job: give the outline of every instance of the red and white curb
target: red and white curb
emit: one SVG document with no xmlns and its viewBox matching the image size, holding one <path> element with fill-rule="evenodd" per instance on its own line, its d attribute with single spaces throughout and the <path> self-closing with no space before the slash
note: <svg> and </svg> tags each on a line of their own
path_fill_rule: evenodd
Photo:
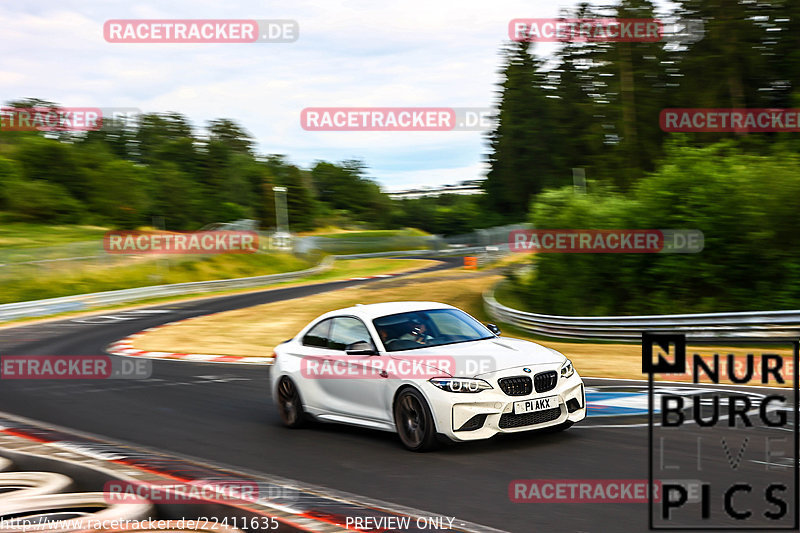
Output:
<svg viewBox="0 0 800 533">
<path fill-rule="evenodd" d="M 141 331 L 113 343 L 106 348 L 107 353 L 120 356 L 156 359 L 178 360 L 211 363 L 261 364 L 271 364 L 274 357 L 241 356 L 167 352 L 142 350 L 134 348 L 134 342 L 145 334 L 161 328 L 190 320 L 197 317 L 168 323 Z"/>
<path fill-rule="evenodd" d="M 208 314 L 167 323 L 140 331 L 111 344 L 106 348 L 107 352 L 113 355 L 154 359 L 179 360 L 183 361 L 211 363 L 246 364 L 270 364 L 274 361 L 272 356 L 242 356 L 168 352 L 139 350 L 134 347 L 134 342 L 145 334 L 162 328 L 195 319 L 207 317 L 217 313 Z M 380 274 L 361 277 L 349 278 L 341 281 L 354 281 L 381 278 L 391 278 L 399 274 Z"/>
</svg>

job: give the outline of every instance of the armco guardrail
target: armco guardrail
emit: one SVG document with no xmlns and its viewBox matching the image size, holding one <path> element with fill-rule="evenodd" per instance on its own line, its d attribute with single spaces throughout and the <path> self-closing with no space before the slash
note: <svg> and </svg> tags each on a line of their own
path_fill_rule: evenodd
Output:
<svg viewBox="0 0 800 533">
<path fill-rule="evenodd" d="M 27 317 L 45 316 L 68 311 L 82 310 L 152 298 L 157 298 L 232 289 L 254 287 L 274 282 L 294 279 L 318 273 L 330 268 L 334 258 L 330 256 L 319 265 L 305 270 L 261 276 L 231 279 L 204 281 L 142 287 L 63 297 L 32 301 L 13 303 L 0 305 L 0 322 Z"/>
<path fill-rule="evenodd" d="M 84 310 L 154 298 L 185 295 L 231 289 L 256 287 L 276 282 L 295 279 L 315 274 L 331 268 L 334 259 L 345 259 L 421 255 L 444 255 L 477 253 L 486 251 L 484 247 L 440 251 L 432 250 L 419 250 L 383 252 L 335 256 L 327 256 L 323 262 L 312 268 L 299 271 L 252 277 L 150 286 L 23 302 L 12 303 L 0 305 L 0 323 L 20 318 L 45 316 L 70 311 Z"/>
<path fill-rule="evenodd" d="M 663 315 L 589 317 L 575 317 L 538 314 L 521 311 L 500 304 L 494 297 L 494 290 L 489 290 L 483 297 L 485 310 L 493 319 L 509 324 L 534 334 L 550 337 L 577 339 L 599 339 L 617 341 L 640 341 L 642 331 L 660 331 L 679 332 L 697 340 L 725 338 L 733 338 L 746 340 L 770 339 L 800 336 L 800 310 L 740 312 Z"/>
</svg>

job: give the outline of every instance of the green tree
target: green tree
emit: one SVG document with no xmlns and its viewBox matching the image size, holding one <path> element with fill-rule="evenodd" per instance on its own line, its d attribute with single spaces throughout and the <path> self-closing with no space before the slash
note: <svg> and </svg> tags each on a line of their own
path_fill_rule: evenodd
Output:
<svg viewBox="0 0 800 533">
<path fill-rule="evenodd" d="M 697 149 L 677 140 L 669 144 L 662 164 L 627 195 L 600 190 L 582 196 L 567 188 L 545 192 L 534 203 L 531 220 L 538 228 L 611 229 L 617 228 L 702 230 L 705 249 L 697 254 L 537 254 L 535 278 L 521 290 L 537 311 L 554 314 L 577 315 L 652 314 L 795 308 L 800 302 L 800 240 L 792 198 L 800 194 L 800 157 L 791 151 L 771 156 L 748 155 L 732 140 Z"/>
<path fill-rule="evenodd" d="M 679 79 L 680 86 L 673 99 L 674 107 L 764 107 L 774 103 L 775 97 L 782 89 L 773 82 L 785 79 L 782 70 L 791 64 L 774 54 L 788 51 L 786 47 L 797 44 L 796 35 L 783 34 L 781 47 L 776 50 L 776 36 L 781 25 L 775 21 L 785 16 L 790 3 L 741 0 L 729 0 L 710 2 L 702 0 L 677 0 L 676 15 L 685 18 L 703 19 L 704 37 L 676 55 L 681 75 Z"/>
<path fill-rule="evenodd" d="M 369 222 L 376 226 L 382 227 L 389 223 L 391 218 L 389 198 L 374 181 L 365 176 L 366 166 L 362 161 L 351 160 L 335 164 L 319 160 L 310 171 L 311 177 L 320 202 L 325 203 L 329 209 L 344 211 L 353 221 Z"/>
<path fill-rule="evenodd" d="M 194 230 L 202 226 L 204 221 L 201 205 L 200 191 L 193 180 L 175 164 L 167 162 L 161 162 L 148 168 L 149 175 L 151 204 L 149 211 L 149 215 L 163 217 L 166 229 L 173 230 Z"/>
<path fill-rule="evenodd" d="M 22 169 L 16 161 L 0 156 L 0 209 L 6 209 L 9 195 L 9 188 L 13 182 L 21 181 L 22 177 Z"/>
<path fill-rule="evenodd" d="M 103 165 L 98 170 L 91 172 L 91 181 L 92 185 L 87 202 L 92 212 L 117 227 L 124 228 L 133 228 L 149 222 L 148 215 L 150 211 L 149 182 L 147 172 L 145 168 L 129 161 L 119 160 L 113 160 Z"/>
<path fill-rule="evenodd" d="M 609 181 L 621 190 L 627 190 L 641 178 L 645 172 L 653 171 L 655 162 L 661 155 L 661 145 L 664 134 L 659 127 L 659 114 L 666 105 L 668 76 L 666 66 L 668 55 L 662 42 L 611 42 L 599 44 L 593 61 L 599 78 L 603 80 L 601 97 L 596 100 L 596 107 L 604 117 L 603 124 L 616 134 L 614 141 L 606 143 L 607 147 L 604 167 L 597 168 L 603 177 L 614 177 Z M 649 0 L 622 0 L 609 11 L 611 16 L 623 19 L 657 19 L 654 4 Z"/>
<path fill-rule="evenodd" d="M 72 197 L 64 187 L 58 184 L 40 180 L 19 179 L 11 181 L 4 187 L 6 199 L 6 207 L 16 219 L 26 221 L 50 223 L 78 223 L 82 221 L 82 215 L 85 209 L 83 205 Z"/>
<path fill-rule="evenodd" d="M 75 152 L 73 145 L 37 136 L 21 138 L 13 157 L 20 163 L 25 177 L 30 180 L 41 180 L 60 185 L 71 195 L 76 198 L 84 198 L 89 191 L 88 178 Z"/>
<path fill-rule="evenodd" d="M 489 135 L 490 152 L 488 158 L 490 167 L 485 184 L 490 203 L 498 213 L 503 213 L 509 221 L 523 219 L 531 197 L 547 187 L 556 186 L 570 177 L 558 175 L 556 161 L 553 156 L 556 142 L 552 126 L 555 117 L 553 104 L 548 97 L 549 76 L 540 71 L 541 61 L 530 53 L 530 43 L 520 42 L 509 45 L 504 51 L 505 58 L 497 116 L 497 126 Z"/>
<path fill-rule="evenodd" d="M 243 128 L 234 121 L 230 119 L 217 119 L 209 122 L 207 128 L 210 142 L 218 142 L 224 144 L 233 152 L 244 154 L 252 155 L 253 141 L 252 136 Z"/>
</svg>

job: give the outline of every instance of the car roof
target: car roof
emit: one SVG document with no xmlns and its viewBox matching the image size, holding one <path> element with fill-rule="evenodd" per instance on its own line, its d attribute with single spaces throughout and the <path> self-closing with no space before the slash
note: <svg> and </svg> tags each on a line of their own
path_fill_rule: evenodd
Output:
<svg viewBox="0 0 800 533">
<path fill-rule="evenodd" d="M 400 301 L 396 302 L 388 302 L 362 305 L 358 304 L 354 306 L 333 311 L 327 313 L 319 318 L 340 315 L 352 315 L 360 317 L 366 320 L 371 320 L 379 317 L 406 312 L 436 309 L 453 309 L 454 307 L 450 305 L 437 302 L 425 301 Z"/>
</svg>

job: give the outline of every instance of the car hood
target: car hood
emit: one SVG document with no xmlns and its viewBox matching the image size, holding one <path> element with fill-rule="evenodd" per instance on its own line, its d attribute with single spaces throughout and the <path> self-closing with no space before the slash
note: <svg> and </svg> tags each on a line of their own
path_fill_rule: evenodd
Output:
<svg viewBox="0 0 800 533">
<path fill-rule="evenodd" d="M 497 338 L 402 351 L 388 353 L 392 358 L 413 360 L 421 357 L 430 358 L 431 364 L 453 376 L 464 377 L 473 377 L 518 367 L 562 363 L 567 359 L 564 355 L 554 350 L 532 342 L 511 338 L 497 337 Z M 441 360 L 455 365 L 455 370 L 436 364 L 435 360 Z"/>
</svg>

